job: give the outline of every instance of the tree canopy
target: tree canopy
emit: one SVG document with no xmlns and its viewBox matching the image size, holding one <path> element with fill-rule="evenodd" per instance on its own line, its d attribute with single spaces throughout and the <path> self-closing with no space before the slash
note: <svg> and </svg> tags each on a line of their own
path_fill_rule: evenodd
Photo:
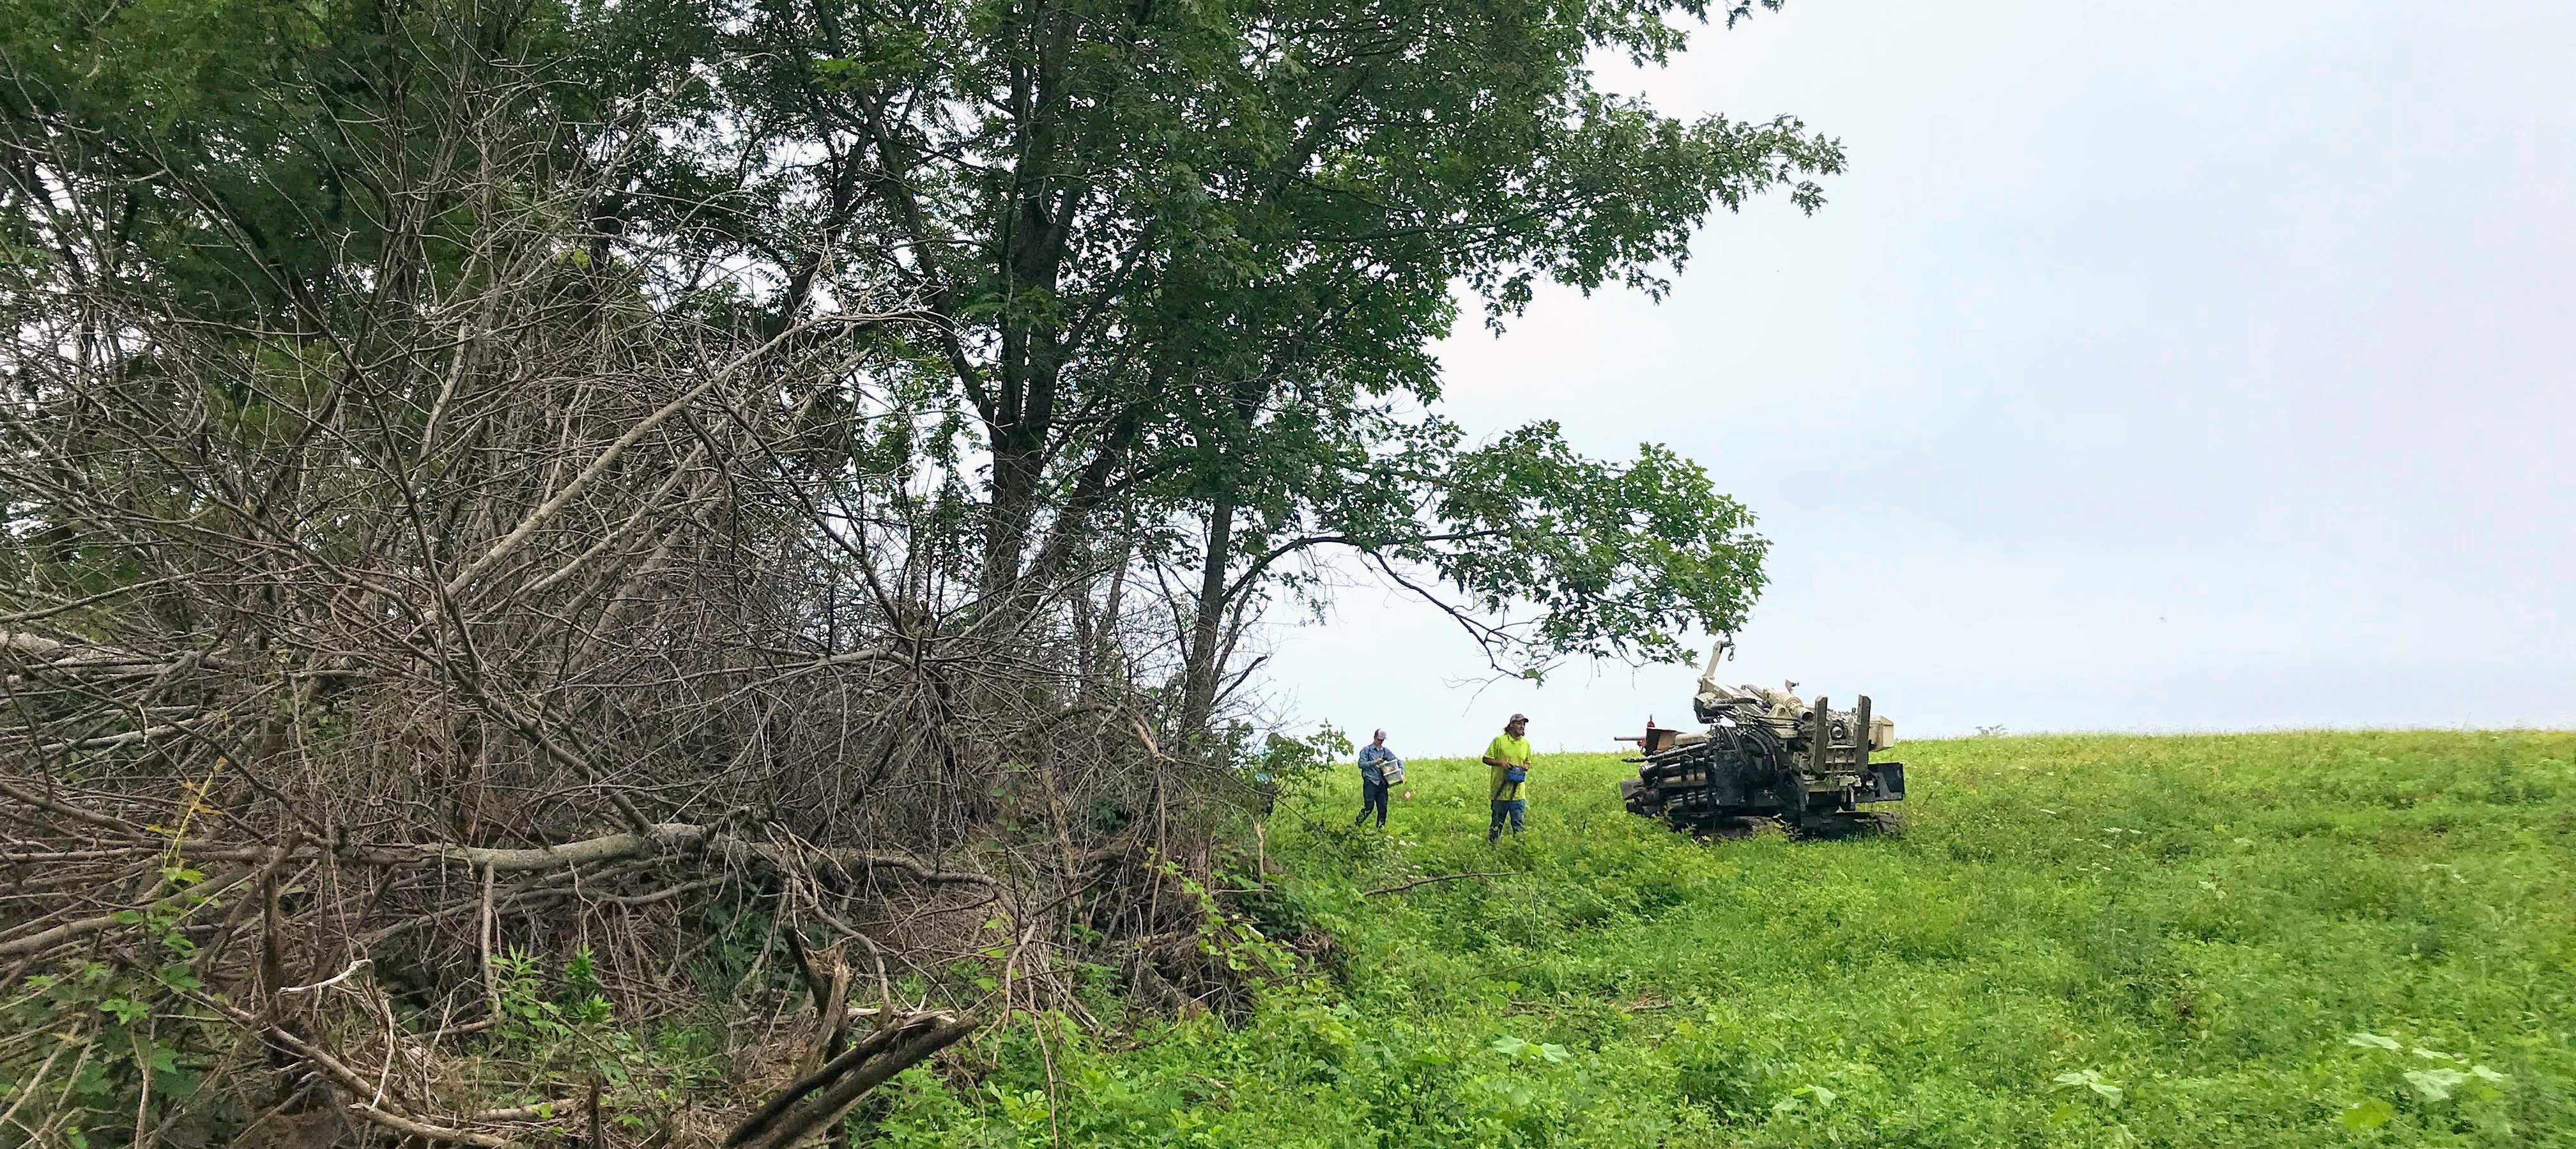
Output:
<svg viewBox="0 0 2576 1149">
<path fill-rule="evenodd" d="M 1068 570 L 1125 556 L 1199 571 L 1182 653 L 1185 727 L 1203 723 L 1244 613 L 1319 548 L 1348 548 L 1384 575 L 1441 600 L 1511 669 L 1573 655 L 1675 658 L 1683 628 L 1733 629 L 1758 589 L 1761 548 L 1745 514 L 1690 464 L 1651 446 L 1626 465 L 1579 458 L 1545 422 L 1476 445 L 1435 414 L 1442 379 L 1427 350 L 1470 305 L 1498 326 L 1527 303 L 1537 282 L 1661 291 L 1710 211 L 1777 187 L 1811 210 L 1841 151 L 1793 121 L 1677 120 L 1595 86 L 1588 62 L 1610 54 L 1655 63 L 1680 48 L 1697 3 L 1223 4 L 1098 3 L 849 5 L 758 4 L 710 38 L 696 138 L 721 142 L 652 175 L 693 191 L 732 179 L 726 195 L 646 193 L 637 204 L 685 204 L 705 261 L 763 266 L 783 312 L 854 299 L 903 299 L 925 314 L 871 384 L 960 406 L 981 539 L 958 550 L 982 594 L 1055 587 Z M 1526 626 L 1502 622 L 1513 607 L 1536 607 Z"/>
<path fill-rule="evenodd" d="M 1205 724 L 1242 623 L 1285 590 L 1311 589 L 1328 550 L 1443 604 L 1511 671 L 1570 657 L 1684 658 L 1679 633 L 1736 627 L 1759 588 L 1762 547 L 1746 513 L 1690 463 L 1650 444 L 1627 463 L 1581 458 L 1546 421 L 1476 441 L 1437 414 L 1443 379 L 1427 348 L 1470 310 L 1499 328 L 1545 283 L 1662 291 L 1711 211 L 1777 188 L 1811 211 L 1841 150 L 1793 120 L 1675 119 L 1596 85 L 1593 60 L 1665 61 L 1698 18 L 1745 19 L 1753 4 L 1513 0 L 1454 3 L 773 0 L 653 3 L 506 9 L 381 4 L 33 5 L 5 50 L 18 79 L 10 114 L 48 161 L 21 169 L 11 222 L 39 271 L 145 281 L 211 314 L 326 325 L 317 311 L 398 288 L 363 272 L 389 243 L 421 250 L 394 278 L 456 276 L 486 216 L 384 186 L 367 171 L 454 163 L 454 116 L 516 117 L 511 149 L 471 160 L 560 215 L 561 242 L 648 307 L 845 343 L 837 368 L 782 379 L 833 482 L 907 508 L 904 547 L 942 557 L 951 594 L 1007 615 L 1101 594 L 1110 568 L 1141 564 L 1190 600 L 1171 641 L 1185 727 Z M 119 232 L 67 245 L 37 205 L 68 182 L 118 197 Z M 509 95 L 470 113 L 424 78 L 473 58 L 510 79 Z M 827 335 L 798 325 L 860 311 L 888 319 Z"/>
</svg>

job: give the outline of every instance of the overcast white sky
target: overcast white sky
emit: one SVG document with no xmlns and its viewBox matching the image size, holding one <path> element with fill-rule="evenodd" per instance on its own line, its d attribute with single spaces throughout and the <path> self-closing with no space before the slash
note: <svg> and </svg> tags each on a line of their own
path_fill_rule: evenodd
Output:
<svg viewBox="0 0 2576 1149">
<path fill-rule="evenodd" d="M 1732 678 L 1872 697 L 1906 737 L 2008 730 L 2232 730 L 2314 726 L 2576 726 L 2576 210 L 2576 4 L 2487 0 L 2462 3 L 1794 0 L 1731 32 L 1709 29 L 1671 70 L 1607 77 L 1676 114 L 1795 115 L 1844 141 L 1853 164 L 1812 219 L 1776 199 L 1711 224 L 1671 297 L 1545 295 L 1504 338 L 1466 331 L 1443 348 L 1452 414 L 1478 432 L 1551 417 L 1586 451 L 1623 457 L 1651 439 L 1688 453 L 1757 514 L 1775 550 Z M 1343 594 L 1329 624 L 1281 631 L 1274 668 L 1293 725 L 1385 726 L 1408 754 L 1471 753 L 1511 709 L 1528 711 L 1540 749 L 1600 749 L 1654 717 L 1685 721 L 1692 670 L 1572 667 L 1543 687 L 1462 685 L 1482 667 L 1471 645 L 1430 612 L 1364 588 Z"/>
</svg>

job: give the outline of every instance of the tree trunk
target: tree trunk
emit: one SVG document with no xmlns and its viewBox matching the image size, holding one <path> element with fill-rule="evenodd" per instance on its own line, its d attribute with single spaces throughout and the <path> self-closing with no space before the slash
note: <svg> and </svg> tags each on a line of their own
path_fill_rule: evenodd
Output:
<svg viewBox="0 0 2576 1149">
<path fill-rule="evenodd" d="M 1218 684 L 1224 668 L 1220 654 L 1232 533 L 1237 510 L 1235 494 L 1229 488 L 1221 491 L 1209 513 L 1205 561 L 1193 632 L 1188 648 L 1180 733 L 1185 745 L 1203 745 L 1215 703 Z"/>
<path fill-rule="evenodd" d="M 1016 442 L 1017 437 L 1004 428 L 991 435 L 993 477 L 991 502 L 988 508 L 981 585 L 991 610 L 1018 580 L 1032 522 L 1043 463 L 1042 450 Z"/>
</svg>

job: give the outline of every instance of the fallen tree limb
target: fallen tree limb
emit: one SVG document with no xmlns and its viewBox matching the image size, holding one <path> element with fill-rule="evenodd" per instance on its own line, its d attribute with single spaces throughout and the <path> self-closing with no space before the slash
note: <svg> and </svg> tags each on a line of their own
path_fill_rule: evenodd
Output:
<svg viewBox="0 0 2576 1149">
<path fill-rule="evenodd" d="M 553 1120 L 581 1105 L 583 1100 L 575 1098 L 562 1098 L 528 1105 L 481 1111 L 468 1115 L 470 1120 L 488 1122 L 523 1122 Z"/>
<path fill-rule="evenodd" d="M 104 829 L 112 830 L 133 838 L 146 838 L 145 834 L 140 827 L 104 814 L 97 813 L 66 802 L 61 802 L 6 781 L 0 781 L 0 793 L 33 807 Z M 156 850 L 167 847 L 165 841 L 149 846 Z"/>
<path fill-rule="evenodd" d="M 330 978 L 307 985 L 286 987 L 278 991 L 284 994 L 294 994 L 314 991 L 337 984 L 353 976 L 361 970 L 372 964 L 371 959 L 359 958 L 353 960 L 342 972 Z"/>
<path fill-rule="evenodd" d="M 39 864 L 58 865 L 64 863 L 127 860 L 170 854 L 173 850 L 167 842 L 157 843 L 137 843 L 131 846 L 97 849 L 23 853 L 0 853 L 0 865 L 22 866 Z M 254 847 L 202 852 L 190 849 L 184 844 L 176 851 L 192 862 L 231 861 L 265 859 L 272 851 Z"/>
<path fill-rule="evenodd" d="M 929 1023 L 927 1017 L 893 1019 L 791 1084 L 772 1097 L 735 1129 L 726 1142 L 727 1146 L 739 1146 L 772 1132 L 805 1099 L 833 1083 L 861 1063 L 881 1052 L 916 1029 Z"/>
<path fill-rule="evenodd" d="M 513 1149 L 518 1143 L 505 1138 L 428 1124 L 362 1103 L 353 1102 L 347 1107 L 350 1111 L 367 1120 L 393 1130 L 434 1141 L 476 1146 L 480 1149 Z"/>
<path fill-rule="evenodd" d="M 727 1138 L 728 1149 L 788 1149 L 816 1130 L 836 1121 L 869 1090 L 972 1032 L 981 1023 L 971 1015 L 960 1016 L 932 1013 L 893 1019 L 763 1105 Z"/>
<path fill-rule="evenodd" d="M 473 869 L 512 873 L 561 868 L 589 863 L 621 860 L 704 845 L 710 836 L 704 827 L 667 822 L 655 825 L 651 835 L 623 832 L 558 845 L 529 848 L 482 848 L 440 842 L 346 847 L 339 852 L 342 861 L 365 865 L 404 866 L 451 862 Z"/>
<path fill-rule="evenodd" d="M 529 848 L 487 848 L 438 843 L 346 847 L 338 852 L 341 861 L 363 864 L 400 866 L 447 862 L 507 874 L 642 857 L 662 852 L 700 849 L 733 861 L 755 861 L 782 868 L 791 866 L 788 852 L 696 824 L 654 823 L 650 835 L 624 832 L 552 846 Z M 893 870 L 930 883 L 994 885 L 997 879 L 977 872 L 941 870 L 910 857 L 846 849 L 807 850 L 815 857 L 855 871 Z"/>
<path fill-rule="evenodd" d="M 125 585 L 77 599 L 62 601 L 46 606 L 0 616 L 0 624 L 14 624 L 38 620 L 96 604 L 113 598 L 181 581 L 187 576 L 173 575 Z M 0 648 L 19 649 L 20 633 L 0 635 Z M 26 634 L 23 638 L 38 638 Z"/>
<path fill-rule="evenodd" d="M 648 834 L 622 832 L 550 846 L 519 848 L 471 847 L 451 843 L 349 844 L 328 852 L 345 865 L 408 866 L 449 862 L 502 873 L 521 873 L 701 849 L 725 859 L 789 868 L 796 853 L 856 872 L 892 871 L 932 884 L 996 885 L 995 877 L 977 872 L 941 869 L 909 856 L 849 849 L 806 848 L 792 852 L 703 826 L 684 823 L 657 823 Z M 128 846 L 0 855 L 0 864 L 98 860 L 171 852 L 169 841 L 145 839 Z M 51 799 L 1 780 L 0 793 L 37 809 L 141 838 L 143 833 L 131 824 Z M 219 847 L 203 838 L 178 843 L 177 852 L 195 861 L 236 861 L 269 858 L 271 849 L 257 846 Z M 295 854 L 299 858 L 317 857 L 325 851 L 310 847 Z M 671 894 L 667 891 L 646 898 L 656 901 Z"/>
<path fill-rule="evenodd" d="M 0 655 L 16 655 L 10 662 L 12 669 L 24 673 L 78 674 L 82 672 L 107 671 L 129 676 L 148 672 L 157 674 L 186 664 L 218 669 L 226 665 L 221 658 L 203 651 L 182 651 L 172 656 L 155 655 L 92 644 L 67 642 L 21 631 L 0 631 Z"/>
<path fill-rule="evenodd" d="M 96 932 L 118 923 L 117 913 L 111 913 L 68 922 L 31 935 L 0 944 L 0 957 L 39 953 L 57 944 Z M 243 866 L 224 875 L 149 903 L 147 908 L 164 910 L 182 908 L 193 899 L 210 899 L 230 889 L 260 870 L 255 866 Z"/>
<path fill-rule="evenodd" d="M 1461 873 L 1422 878 L 1391 886 L 1366 891 L 1363 896 L 1375 896 L 1400 892 L 1425 885 L 1469 878 L 1481 878 L 1503 876 L 1500 872 L 1465 872 Z"/>
<path fill-rule="evenodd" d="M 211 716 L 186 721 L 142 728 L 109 735 L 45 744 L 35 748 L 39 755 L 54 755 L 77 752 L 112 749 L 135 743 L 193 731 L 197 727 L 213 720 Z"/>
</svg>

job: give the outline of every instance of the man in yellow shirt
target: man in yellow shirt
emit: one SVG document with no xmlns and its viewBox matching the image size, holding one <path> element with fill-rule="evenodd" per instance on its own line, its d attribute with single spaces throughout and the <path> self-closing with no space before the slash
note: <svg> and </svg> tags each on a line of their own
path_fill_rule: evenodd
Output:
<svg viewBox="0 0 2576 1149">
<path fill-rule="evenodd" d="M 1533 753 L 1525 737 L 1527 718 L 1515 712 L 1501 733 L 1489 743 L 1482 760 L 1489 767 L 1491 815 L 1488 837 L 1489 844 L 1497 840 L 1507 820 L 1515 837 L 1522 833 L 1525 811 L 1523 789 Z"/>
</svg>

